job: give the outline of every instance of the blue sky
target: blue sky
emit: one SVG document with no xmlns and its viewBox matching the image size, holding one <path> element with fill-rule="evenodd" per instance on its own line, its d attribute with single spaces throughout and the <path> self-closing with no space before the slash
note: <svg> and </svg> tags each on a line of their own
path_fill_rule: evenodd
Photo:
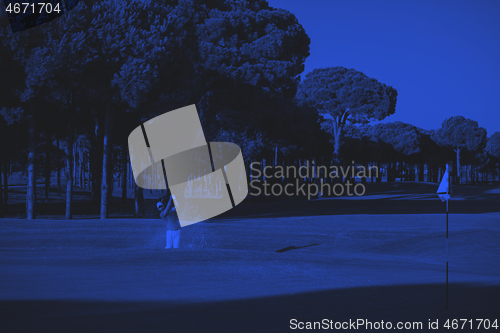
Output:
<svg viewBox="0 0 500 333">
<path fill-rule="evenodd" d="M 500 129 L 500 0 L 456 1 L 364 0 L 267 0 L 271 6 L 286 9 L 295 14 L 311 39 L 311 56 L 307 59 L 305 74 L 315 68 L 341 66 L 358 70 L 398 90 L 397 112 L 384 121 L 403 121 L 425 129 L 439 128 L 443 120 L 452 116 L 461 115 L 478 121 L 479 125 L 486 128 L 489 136 Z"/>
</svg>

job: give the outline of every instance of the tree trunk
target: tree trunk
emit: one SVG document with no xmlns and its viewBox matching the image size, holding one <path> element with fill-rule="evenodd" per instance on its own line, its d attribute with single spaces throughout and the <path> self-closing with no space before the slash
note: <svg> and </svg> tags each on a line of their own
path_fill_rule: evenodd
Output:
<svg viewBox="0 0 500 333">
<path fill-rule="evenodd" d="M 374 175 L 373 170 L 375 169 L 371 169 L 370 172 L 371 180 L 371 184 L 375 183 L 374 182 Z M 373 166 L 374 164 L 375 163 L 371 163 L 370 166 Z"/>
<path fill-rule="evenodd" d="M 122 196 L 121 194 L 122 201 L 125 201 L 127 197 L 127 174 L 128 158 L 127 160 L 128 146 L 126 141 L 123 145 L 122 150 L 122 175 L 121 184 Z"/>
<path fill-rule="evenodd" d="M 135 214 L 137 218 L 143 218 L 145 214 L 145 207 L 144 202 L 143 189 L 136 185 L 135 186 Z"/>
<path fill-rule="evenodd" d="M 90 163 L 91 156 L 91 152 L 89 151 L 87 155 L 87 161 L 88 179 L 88 189 L 91 190 L 92 175 L 91 162 Z"/>
<path fill-rule="evenodd" d="M 378 173 L 376 178 L 376 182 L 379 183 L 381 183 L 382 179 L 382 172 L 381 168 L 382 164 L 379 160 L 377 163 L 377 165 Z"/>
<path fill-rule="evenodd" d="M 341 130 L 340 121 L 340 117 L 338 116 L 333 120 L 334 138 L 334 146 L 333 161 L 339 163 L 340 145 L 340 138 Z"/>
<path fill-rule="evenodd" d="M 5 145 L 4 143 L 5 141 L 3 137 L 0 137 L 1 142 L 0 145 L 0 218 L 2 218 L 4 217 L 5 207 L 4 209 L 3 192 L 3 188 L 2 183 L 1 174 L 3 163 L 3 153 Z"/>
<path fill-rule="evenodd" d="M 391 162 L 387 162 L 386 165 L 386 182 L 391 182 L 391 178 L 390 180 L 391 174 Z"/>
<path fill-rule="evenodd" d="M 392 175 L 391 180 L 394 182 L 398 181 L 397 180 L 398 167 L 397 162 L 393 162 L 392 167 Z"/>
<path fill-rule="evenodd" d="M 102 170 L 101 193 L 101 197 L 100 218 L 105 220 L 108 216 L 108 196 L 110 181 L 110 174 L 109 169 L 111 157 L 111 149 L 112 147 L 111 142 L 112 126 L 111 103 L 109 100 L 106 106 L 105 119 L 104 137 L 103 146 L 103 166 Z"/>
<path fill-rule="evenodd" d="M 35 219 L 36 217 L 35 213 L 36 195 L 36 170 L 35 166 L 36 150 L 36 137 L 35 106 L 33 101 L 30 101 L 29 106 L 28 125 L 29 129 L 28 142 L 28 180 L 26 198 L 26 205 L 27 219 Z"/>
<path fill-rule="evenodd" d="M 7 137 L 6 133 L 7 129 L 7 124 L 0 124 L 3 128 L 2 127 L 2 132 L 0 135 L 0 218 L 3 218 L 5 215 L 6 207 L 6 203 L 3 198 L 4 188 L 6 185 L 5 179 L 2 186 L 2 168 L 5 175 L 7 166 L 5 162 L 7 158 L 6 153 L 7 149 L 6 145 Z"/>
<path fill-rule="evenodd" d="M 82 146 L 83 146 L 81 142 L 80 141 L 78 145 L 79 157 L 79 162 L 78 160 L 79 166 L 79 180 L 80 186 L 83 190 L 85 188 L 84 183 L 85 174 L 84 176 L 83 154 L 83 150 Z"/>
<path fill-rule="evenodd" d="M 56 137 L 56 143 L 57 147 L 56 154 L 55 158 L 56 156 L 57 173 L 57 182 L 58 196 L 62 196 L 61 181 L 60 164 L 59 166 L 60 158 L 60 147 L 59 138 Z"/>
<path fill-rule="evenodd" d="M 74 186 L 77 186 L 78 175 L 77 173 L 78 169 L 78 165 L 77 160 L 78 152 L 76 147 L 77 145 L 77 141 L 75 140 L 73 147 L 73 182 Z"/>
<path fill-rule="evenodd" d="M 45 154 L 44 177 L 45 182 L 44 189 L 44 198 L 45 202 L 49 202 L 50 179 L 51 173 L 51 158 L 50 154 L 51 138 L 49 134 L 47 132 L 45 139 Z"/>
<path fill-rule="evenodd" d="M 68 133 L 66 155 L 66 173 L 67 180 L 66 199 L 66 219 L 72 219 L 72 211 L 73 189 L 73 177 L 74 159 L 73 152 L 74 140 L 73 133 L 71 125 L 68 125 Z"/>
<path fill-rule="evenodd" d="M 85 189 L 85 178 L 84 159 L 84 152 L 83 145 L 80 141 L 79 148 L 79 153 L 80 177 L 80 187 L 83 189 Z"/>
<path fill-rule="evenodd" d="M 365 169 L 365 174 L 361 178 L 361 182 L 364 186 L 367 182 L 366 172 L 368 172 L 368 164 L 366 163 L 364 163 L 363 166 Z M 357 175 L 357 171 L 355 174 Z"/>
<path fill-rule="evenodd" d="M 393 166 L 393 162 L 388 162 L 387 165 L 387 182 L 392 182 L 393 180 L 393 173 L 394 171 Z"/>
<path fill-rule="evenodd" d="M 8 199 L 9 198 L 8 191 L 8 177 L 10 166 L 9 160 L 9 156 L 5 153 L 3 160 L 3 189 L 4 191 L 3 202 L 6 208 L 7 207 Z"/>
<path fill-rule="evenodd" d="M 439 167 L 438 167 L 434 165 L 433 164 L 432 175 L 432 179 L 433 183 L 439 183 Z"/>
<path fill-rule="evenodd" d="M 339 159 L 340 149 L 340 131 L 336 132 L 334 138 L 335 143 L 334 147 L 335 147 L 334 153 L 333 155 L 334 159 L 338 164 Z"/>
<path fill-rule="evenodd" d="M 391 168 L 391 162 L 386 162 L 385 167 L 386 165 L 386 182 L 391 182 L 391 175 L 392 177 Z"/>
<path fill-rule="evenodd" d="M 103 154 L 102 145 L 103 141 L 102 130 L 102 124 L 100 119 L 96 119 L 95 132 L 94 140 L 92 140 L 90 152 L 91 154 L 92 183 L 92 200 L 94 204 L 100 203 L 101 199 L 101 183 L 102 161 Z"/>
<path fill-rule="evenodd" d="M 112 159 L 113 151 L 111 147 L 108 166 L 108 206 L 111 199 L 114 189 L 114 168 L 111 161 L 112 161 Z M 110 146 L 113 147 L 112 145 Z"/>
<path fill-rule="evenodd" d="M 460 175 L 460 148 L 458 148 L 455 150 L 457 157 L 457 164 L 456 177 L 456 181 L 459 186 L 461 184 Z"/>
</svg>

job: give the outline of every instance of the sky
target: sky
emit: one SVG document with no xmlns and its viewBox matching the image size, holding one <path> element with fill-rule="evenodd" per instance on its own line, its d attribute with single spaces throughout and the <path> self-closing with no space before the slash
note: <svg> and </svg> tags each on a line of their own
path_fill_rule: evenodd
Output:
<svg viewBox="0 0 500 333">
<path fill-rule="evenodd" d="M 403 121 L 425 129 L 435 129 L 440 127 L 443 120 L 453 116 L 460 115 L 477 121 L 481 127 L 486 128 L 489 136 L 500 129 L 500 0 L 436 0 L 432 1 L 422 0 L 267 0 L 272 7 L 287 9 L 295 15 L 311 39 L 310 56 L 306 61 L 304 74 L 316 68 L 340 66 L 355 69 L 397 89 L 398 99 L 395 114 L 386 118 L 383 122 Z"/>
</svg>

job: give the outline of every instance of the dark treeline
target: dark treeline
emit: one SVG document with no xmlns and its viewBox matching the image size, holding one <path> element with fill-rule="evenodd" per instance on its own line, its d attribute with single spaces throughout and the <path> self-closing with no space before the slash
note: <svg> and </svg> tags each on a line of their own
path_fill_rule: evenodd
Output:
<svg viewBox="0 0 500 333">
<path fill-rule="evenodd" d="M 121 172 L 122 185 L 127 183 L 127 139 L 130 132 L 142 122 L 168 111 L 191 104 L 197 104 L 207 140 L 221 141 L 236 137 L 250 156 L 259 150 L 264 139 L 272 141 L 281 136 L 280 130 L 269 121 L 280 123 L 296 93 L 298 79 L 309 51 L 309 38 L 292 13 L 269 7 L 266 1 L 219 1 L 103 0 L 99 1 L 81 1 L 65 15 L 31 29 L 23 30 L 22 26 L 36 23 L 33 16 L 17 17 L 14 23 L 16 33 L 12 34 L 7 17 L 2 10 L 0 33 L 0 66 L 2 85 L 0 90 L 2 169 L 5 176 L 13 170 L 26 172 L 28 180 L 26 204 L 27 218 L 35 218 L 37 182 L 64 168 L 68 180 L 65 192 L 67 200 L 66 217 L 71 219 L 73 186 L 79 184 L 85 174 L 95 203 L 100 205 L 101 218 L 108 217 L 108 205 L 115 172 Z M 141 189 L 136 189 L 138 201 L 142 196 Z M 272 130 L 277 130 L 274 137 L 266 136 Z M 292 130 L 283 126 L 282 131 Z M 4 191 L 3 201 L 8 200 Z M 4 189 L 9 185 L 4 181 Z"/>
<path fill-rule="evenodd" d="M 2 172 L 1 215 L 8 201 L 8 178 L 13 171 L 27 174 L 26 212 L 29 219 L 36 218 L 36 184 L 43 185 L 45 201 L 49 201 L 50 177 L 57 177 L 56 192 L 66 196 L 66 218 L 72 219 L 73 186 L 90 189 L 93 203 L 100 206 L 100 218 L 107 218 L 109 202 L 114 185 L 120 187 L 122 199 L 126 199 L 128 190 L 135 192 L 136 215 L 141 216 L 144 209 L 143 194 L 131 178 L 127 142 L 128 134 L 141 123 L 165 112 L 191 104 L 197 105 L 207 141 L 232 141 L 241 147 L 246 163 L 262 161 L 290 165 L 297 165 L 307 160 L 323 165 L 340 164 L 377 165 L 386 175 L 387 181 L 416 179 L 436 182 L 446 163 L 454 159 L 459 165 L 456 183 L 477 183 L 498 179 L 498 163 L 500 156 L 500 132 L 487 139 L 486 132 L 473 121 L 459 117 L 446 120 L 441 129 L 427 131 L 399 122 L 369 126 L 370 122 L 383 119 L 396 112 L 397 90 L 355 70 L 337 67 L 314 70 L 300 81 L 309 52 L 310 39 L 293 14 L 285 10 L 272 8 L 265 1 L 181 0 L 104 0 L 100 1 L 80 1 L 66 14 L 45 24 L 13 34 L 5 13 L 0 19 L 0 69 L 2 81 L 0 92 L 0 163 Z M 68 180 L 64 189 L 61 184 L 62 175 Z M 17 29 L 27 22 L 18 19 Z"/>
<path fill-rule="evenodd" d="M 469 184 L 490 183 L 498 180 L 499 174 L 499 163 L 500 133 L 496 132 L 488 139 L 485 129 L 478 126 L 477 122 L 460 116 L 445 119 L 440 129 L 426 130 L 402 122 L 384 123 L 373 125 L 347 126 L 345 134 L 342 139 L 341 155 L 345 161 L 353 160 L 358 164 L 366 166 L 377 166 L 382 172 L 388 182 L 399 180 L 404 181 L 416 181 L 439 182 L 444 172 L 447 163 L 451 165 L 452 183 L 457 184 Z"/>
<path fill-rule="evenodd" d="M 325 182 L 356 183 L 351 171 L 345 175 L 330 166 L 343 167 L 344 171 L 353 170 L 359 182 L 364 183 L 407 181 L 414 181 L 438 183 L 441 179 L 448 163 L 451 168 L 452 184 L 488 184 L 500 182 L 500 131 L 487 138 L 485 129 L 478 126 L 477 122 L 460 116 L 445 119 L 441 128 L 433 130 L 424 130 L 410 124 L 399 122 L 358 125 L 346 124 L 339 141 L 339 155 L 324 154 L 329 150 L 315 151 L 317 154 L 297 154 L 278 153 L 279 149 L 269 152 L 252 167 L 257 169 L 261 172 L 253 172 L 253 177 L 249 176 L 249 182 L 259 176 L 254 188 L 260 188 L 263 194 L 262 181 L 266 180 L 267 184 L 296 182 L 295 178 L 299 178 L 299 184 L 312 182 L 318 185 Z M 309 177 L 276 178 L 271 177 L 265 178 L 264 174 L 271 176 L 278 172 L 276 166 L 282 166 L 282 171 L 293 166 L 296 170 L 307 165 L 309 169 Z M 332 119 L 322 120 L 322 126 L 334 136 L 334 132 L 331 128 Z M 331 151 L 334 150 L 335 142 L 333 138 L 329 142 Z M 318 166 L 326 166 L 328 170 L 318 170 Z M 246 168 L 251 171 L 251 161 Z M 323 143 L 325 148 L 329 143 Z M 263 172 L 267 166 L 267 173 Z"/>
</svg>

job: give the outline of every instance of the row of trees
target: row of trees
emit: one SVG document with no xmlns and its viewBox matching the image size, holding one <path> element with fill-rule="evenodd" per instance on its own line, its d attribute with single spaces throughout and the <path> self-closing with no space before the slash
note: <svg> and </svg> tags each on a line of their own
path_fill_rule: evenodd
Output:
<svg viewBox="0 0 500 333">
<path fill-rule="evenodd" d="M 415 170 L 417 170 L 419 181 L 424 180 L 424 170 L 427 175 L 426 181 L 438 182 L 446 164 L 455 161 L 452 165 L 453 182 L 457 184 L 468 183 L 474 183 L 497 180 L 500 160 L 500 131 L 488 138 L 485 129 L 478 126 L 478 122 L 459 116 L 444 120 L 441 128 L 433 130 L 424 130 L 403 122 L 386 123 L 369 126 L 348 126 L 343 142 L 342 151 L 342 156 L 347 159 L 352 159 L 362 164 L 372 163 L 382 167 L 388 171 L 387 181 L 395 180 L 396 174 L 404 180 L 416 180 Z M 479 179 L 479 174 L 484 179 Z"/>
<path fill-rule="evenodd" d="M 128 134 L 141 123 L 167 111 L 191 104 L 197 105 L 207 141 L 227 141 L 237 143 L 242 149 L 246 162 L 279 159 L 289 165 L 308 159 L 324 166 L 332 163 L 374 165 L 387 171 L 387 181 L 393 181 L 397 176 L 409 180 L 415 179 L 415 169 L 421 181 L 426 171 L 428 181 L 436 181 L 445 163 L 455 158 L 461 171 L 461 165 L 496 174 L 500 157 L 500 134 L 496 133 L 487 139 L 485 130 L 472 120 L 456 117 L 445 120 L 441 129 L 427 131 L 400 122 L 369 125 L 371 121 L 382 120 L 396 111 L 397 90 L 353 69 L 335 67 L 313 70 L 300 82 L 304 62 L 309 53 L 309 38 L 292 13 L 269 7 L 266 1 L 180 0 L 102 0 L 98 1 L 80 1 L 69 13 L 44 25 L 15 34 L 5 27 L 0 27 L 0 68 L 4 82 L 0 94 L 0 140 L 5 202 L 9 169 L 23 170 L 28 173 L 27 218 L 35 218 L 36 179 L 44 179 L 47 200 L 51 174 L 56 173 L 60 189 L 60 171 L 64 168 L 67 179 L 66 198 L 66 218 L 72 218 L 73 184 L 90 187 L 93 201 L 100 206 L 100 218 L 107 218 L 114 175 L 120 175 L 122 198 L 126 198 L 130 172 L 127 144 Z M 142 191 L 135 187 L 136 211 L 140 215 L 142 205 Z M 459 171 L 456 180 L 459 184 L 462 175 Z"/>
<path fill-rule="evenodd" d="M 76 137 L 85 137 L 88 148 L 93 200 L 100 203 L 101 218 L 108 217 L 108 203 L 112 181 L 112 159 L 121 155 L 121 162 L 126 161 L 127 138 L 130 131 L 144 121 L 170 110 L 190 104 L 197 104 L 208 141 L 215 141 L 237 136 L 245 138 L 246 148 L 258 150 L 259 141 L 266 129 L 263 125 L 259 133 L 253 131 L 274 105 L 284 110 L 294 97 L 304 61 L 309 53 L 309 38 L 294 16 L 285 10 L 272 8 L 263 0 L 254 1 L 136 0 L 104 0 L 100 1 L 81 1 L 63 16 L 40 26 L 14 34 L 4 25 L 0 31 L 2 78 L 4 83 L 1 92 L 3 163 L 25 163 L 28 176 L 26 217 L 35 218 L 35 198 L 37 171 L 42 166 L 48 179 L 51 171 L 60 168 L 59 159 L 52 163 L 51 151 L 64 157 L 68 179 L 66 193 L 66 218 L 72 218 L 72 203 L 74 163 L 73 149 Z M 16 158 L 21 149 L 27 158 Z M 4 174 L 10 169 L 4 165 Z M 278 132 L 271 140 L 281 136 Z"/>
<path fill-rule="evenodd" d="M 371 173 L 372 181 L 381 182 L 384 177 L 388 183 L 398 180 L 404 181 L 416 181 L 439 182 L 444 172 L 446 164 L 451 164 L 453 184 L 474 184 L 500 181 L 500 131 L 487 138 L 485 129 L 478 126 L 478 122 L 458 116 L 444 120 L 440 129 L 425 130 L 404 122 L 381 123 L 374 125 L 354 125 L 349 123 L 344 126 L 339 142 L 339 153 L 336 160 L 324 150 L 309 155 L 277 154 L 277 150 L 266 154 L 259 165 L 262 171 L 267 166 L 279 165 L 300 167 L 307 164 L 321 166 L 337 165 L 346 167 L 352 165 L 357 169 L 375 167 L 380 171 L 377 176 L 375 172 Z M 331 180 L 329 174 L 320 174 L 308 179 L 301 179 L 306 182 L 316 181 L 320 178 L 328 178 L 323 181 L 351 181 L 351 174 Z M 332 128 L 332 120 L 323 120 L 324 129 L 332 136 L 329 143 L 331 152 L 335 147 L 335 132 Z M 367 181 L 366 176 L 361 179 L 362 183 Z"/>
<path fill-rule="evenodd" d="M 326 152 L 332 149 L 323 141 L 326 137 L 316 136 L 313 145 L 309 142 L 303 142 L 309 154 L 287 154 L 291 151 L 283 151 L 283 156 L 288 164 L 299 165 L 298 160 L 305 158 L 318 162 L 322 165 L 333 163 L 348 165 L 354 162 L 365 166 L 374 165 L 387 173 L 387 181 L 393 181 L 397 178 L 404 180 L 415 180 L 417 171 L 419 180 L 424 180 L 425 173 L 428 181 L 437 182 L 444 171 L 446 163 L 456 160 L 452 172 L 456 184 L 493 180 L 499 175 L 500 148 L 500 132 L 496 132 L 489 139 L 484 128 L 480 127 L 476 121 L 459 116 L 449 118 L 443 121 L 441 128 L 434 130 L 423 130 L 412 125 L 399 122 L 368 125 L 373 121 L 382 120 L 395 112 L 397 93 L 395 89 L 365 75 L 357 70 L 340 67 L 312 70 L 299 85 L 295 101 L 305 113 L 309 110 L 317 115 L 323 131 L 330 135 L 329 143 L 333 148 L 333 157 Z M 268 160 L 273 160 L 272 153 L 268 151 L 266 155 Z"/>
<path fill-rule="evenodd" d="M 412 125 L 399 122 L 382 124 L 371 126 L 367 125 L 370 121 L 382 120 L 396 111 L 397 91 L 392 87 L 386 85 L 355 70 L 341 67 L 334 67 L 314 70 L 300 83 L 296 99 L 300 104 L 315 108 L 319 113 L 323 129 L 331 134 L 334 147 L 334 160 L 348 164 L 352 160 L 365 164 L 385 165 L 385 169 L 392 173 L 387 179 L 394 179 L 394 171 L 396 164 L 403 171 L 405 164 L 412 166 L 418 165 L 420 175 L 419 179 L 423 179 L 424 166 L 428 171 L 429 179 L 436 179 L 437 175 L 432 176 L 432 171 L 441 168 L 453 158 L 450 154 L 452 149 L 456 155 L 455 182 L 461 184 L 461 155 L 468 166 L 475 165 L 483 174 L 490 173 L 494 177 L 497 171 L 500 156 L 498 152 L 500 132 L 494 133 L 488 140 L 486 130 L 478 125 L 476 121 L 459 116 L 449 118 L 443 121 L 441 129 L 426 131 Z"/>
</svg>

